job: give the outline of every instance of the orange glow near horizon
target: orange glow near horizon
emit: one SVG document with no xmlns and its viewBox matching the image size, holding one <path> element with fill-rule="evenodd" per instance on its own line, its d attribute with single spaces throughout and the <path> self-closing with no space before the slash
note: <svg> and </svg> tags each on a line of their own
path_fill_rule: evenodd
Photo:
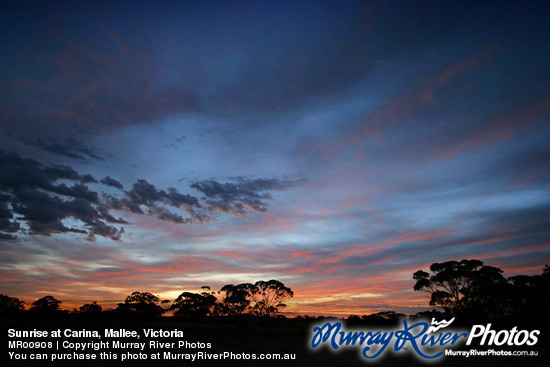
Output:
<svg viewBox="0 0 550 367">
<path fill-rule="evenodd" d="M 426 294 L 412 291 L 413 283 L 412 274 L 418 268 L 406 268 L 397 274 L 372 276 L 368 278 L 369 288 L 345 279 L 328 279 L 313 286 L 285 284 L 293 289 L 295 296 L 286 302 L 287 308 L 280 309 L 282 313 L 290 317 L 300 315 L 344 317 L 351 315 L 366 315 L 383 311 L 394 311 L 407 314 L 411 314 L 434 308 L 429 306 Z M 135 291 L 148 291 L 158 296 L 161 301 L 166 299 L 173 302 L 181 292 L 186 291 L 200 293 L 202 291 L 199 285 L 183 287 L 179 290 L 166 288 L 156 293 L 152 286 L 147 289 L 134 289 L 137 287 L 99 285 L 97 279 L 74 283 L 74 288 L 66 288 L 62 291 L 56 290 L 63 288 L 52 283 L 51 288 L 33 291 L 32 295 L 27 293 L 19 299 L 25 302 L 27 310 L 34 300 L 47 295 L 51 295 L 62 301 L 61 308 L 67 310 L 77 309 L 84 304 L 96 301 L 105 309 L 116 308 L 117 303 L 124 302 L 125 297 Z M 529 274 L 540 274 L 543 266 L 525 266 L 508 263 L 506 275 Z M 150 270 L 141 274 L 170 273 L 169 269 Z M 107 298 L 101 297 L 101 294 L 109 294 L 114 296 Z M 13 279 L 17 278 L 17 272 L 13 270 L 12 275 Z M 402 278 L 406 273 L 411 275 L 408 279 Z M 219 288 L 213 287 L 211 291 L 216 293 Z M 114 275 L 120 276 L 120 273 L 112 273 L 106 277 Z M 122 274 L 125 279 L 131 275 Z M 8 296 L 17 297 L 16 293 Z M 90 293 L 97 294 L 91 298 Z M 327 289 L 333 290 L 327 293 Z"/>
</svg>

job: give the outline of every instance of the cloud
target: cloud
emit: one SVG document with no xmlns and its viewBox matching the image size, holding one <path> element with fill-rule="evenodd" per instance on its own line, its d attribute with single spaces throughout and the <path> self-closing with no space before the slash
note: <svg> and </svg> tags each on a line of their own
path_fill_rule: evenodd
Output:
<svg viewBox="0 0 550 367">
<path fill-rule="evenodd" d="M 118 198 L 111 195 L 107 196 L 108 204 L 114 209 L 125 210 L 140 214 L 146 214 L 142 206 L 145 206 L 147 214 L 156 216 L 158 219 L 170 221 L 176 223 L 190 223 L 194 220 L 202 221 L 211 219 L 203 210 L 198 198 L 189 194 L 182 194 L 176 189 L 171 187 L 165 190 L 159 190 L 155 186 L 144 179 L 137 179 L 130 190 L 124 191 L 124 197 Z M 190 215 L 187 219 L 175 213 L 171 212 L 163 206 L 171 206 L 177 208 L 183 209 Z"/>
<path fill-rule="evenodd" d="M 238 177 L 224 184 L 211 180 L 197 182 L 190 186 L 206 195 L 202 200 L 190 194 L 181 193 L 175 188 L 159 189 L 145 179 L 137 179 L 130 189 L 124 191 L 121 182 L 108 176 L 100 180 L 102 184 L 117 188 L 121 191 L 113 194 L 93 190 L 86 184 L 98 182 L 93 176 L 76 172 L 72 167 L 64 165 L 44 165 L 34 159 L 24 158 L 17 154 L 0 151 L 0 231 L 1 239 L 14 240 L 17 234 L 42 235 L 47 236 L 58 233 L 72 233 L 87 234 L 88 241 L 94 241 L 97 235 L 120 241 L 125 229 L 112 224 L 129 224 L 126 220 L 112 215 L 110 210 L 117 210 L 156 217 L 160 220 L 181 224 L 213 220 L 212 212 L 223 212 L 233 215 L 244 216 L 250 211 L 266 212 L 267 208 L 266 200 L 271 199 L 270 191 L 285 189 L 294 185 L 299 181 L 289 181 L 274 179 L 249 179 L 245 177 Z"/>
<path fill-rule="evenodd" d="M 149 210 L 149 213 L 156 215 L 158 219 L 170 221 L 174 223 L 191 223 L 193 219 L 189 218 L 185 218 L 185 219 L 181 216 L 175 213 L 169 211 L 165 208 L 161 207 L 154 207 Z"/>
<path fill-rule="evenodd" d="M 86 185 L 81 183 L 82 184 L 76 184 L 72 187 L 68 187 L 64 184 L 57 185 L 51 187 L 51 191 L 58 194 L 71 197 L 80 198 L 84 199 L 90 202 L 94 202 L 94 203 L 98 201 L 98 194 L 90 190 Z"/>
<path fill-rule="evenodd" d="M 124 188 L 123 187 L 123 185 L 118 181 L 114 179 L 109 176 L 105 176 L 100 182 L 108 186 L 114 187 L 120 189 Z"/>
<path fill-rule="evenodd" d="M 13 235 L 7 234 L 0 232 L 0 240 L 8 240 L 12 241 L 17 240 L 17 237 Z"/>
<path fill-rule="evenodd" d="M 32 159 L 22 157 L 13 153 L 2 152 L 0 154 L 0 200 L 2 204 L 0 211 L 0 228 L 3 239 L 15 239 L 15 235 L 6 233 L 23 233 L 33 235 L 44 235 L 48 236 L 55 233 L 75 233 L 88 234 L 91 239 L 97 234 L 118 241 L 123 230 L 112 226 L 105 224 L 103 220 L 112 221 L 113 218 L 103 206 L 103 210 L 98 210 L 100 197 L 97 192 L 91 190 L 85 183 L 98 182 L 90 175 L 81 175 L 69 166 L 59 165 L 44 165 Z M 63 221 L 70 219 L 75 220 L 75 225 L 68 225 Z M 61 180 L 66 182 L 57 183 Z"/>
<path fill-rule="evenodd" d="M 181 194 L 174 188 L 167 188 L 167 192 L 161 191 L 160 194 L 164 201 L 173 206 L 179 207 L 180 206 L 185 205 L 197 207 L 201 207 L 197 198 L 188 194 Z"/>
<path fill-rule="evenodd" d="M 31 136 L 27 142 L 50 152 L 75 159 L 91 158 L 102 159 L 102 155 L 92 148 L 79 144 L 74 144 L 74 137 L 108 131 L 114 128 L 131 124 L 155 121 L 170 115 L 194 111 L 200 103 L 198 97 L 186 85 L 177 87 L 166 84 L 158 74 L 157 65 L 151 58 L 154 47 L 143 39 L 148 33 L 144 30 L 127 34 L 118 25 L 134 27 L 133 20 L 121 14 L 122 18 L 113 23 L 106 18 L 103 26 L 86 8 L 68 6 L 58 10 L 44 9 L 43 16 L 37 17 L 33 12 L 23 15 L 24 9 L 10 9 L 13 17 L 23 16 L 19 20 L 33 27 L 33 31 L 14 28 L 14 33 L 3 51 L 13 56 L 9 62 L 17 70 L 4 81 L 11 90 L 9 95 L 0 94 L 0 99 L 9 106 L 2 115 L 2 120 L 9 131 Z M 27 58 L 41 65 L 37 75 L 35 68 L 17 61 L 23 49 Z M 60 140 L 53 142 L 40 139 L 53 131 Z M 69 25 L 63 11 L 68 11 L 78 20 Z M 52 41 L 56 44 L 55 51 L 45 44 Z M 111 52 L 110 47 L 114 47 L 122 52 Z M 134 42 L 141 37 L 140 46 Z M 148 22 L 142 24 L 148 28 Z M 22 43 L 29 47 L 21 47 Z"/>
<path fill-rule="evenodd" d="M 138 205 L 151 205 L 155 202 L 162 201 L 162 197 L 158 190 L 155 187 L 155 186 L 143 179 L 138 179 L 136 183 L 133 184 L 132 189 L 126 192 L 126 194 L 130 200 L 134 203 Z"/>
<path fill-rule="evenodd" d="M 110 238 L 116 241 L 120 241 L 122 235 L 125 231 L 123 227 L 118 229 L 113 226 L 106 225 L 103 221 L 95 221 L 88 225 L 94 230 L 89 232 L 87 240 L 91 241 L 95 241 L 95 235 L 99 235 Z"/>
<path fill-rule="evenodd" d="M 45 166 L 32 159 L 22 157 L 16 154 L 0 151 L 0 164 L 2 168 L 0 172 L 0 188 L 9 188 L 17 190 L 25 188 L 34 187 L 46 190 L 50 190 L 56 180 L 63 179 L 76 181 L 89 179 L 89 177 L 78 174 L 75 170 L 68 166 L 64 165 L 57 165 Z"/>
<path fill-rule="evenodd" d="M 34 145 L 48 152 L 63 156 L 70 158 L 84 160 L 90 158 L 103 161 L 105 159 L 95 148 L 87 146 L 83 143 L 72 138 L 68 138 L 61 142 L 59 141 L 48 142 L 38 138 L 34 140 L 22 139 L 16 139 L 28 145 Z"/>
<path fill-rule="evenodd" d="M 54 125 L 59 135 L 75 136 L 79 130 L 89 130 L 95 133 L 133 124 L 159 121 L 169 116 L 192 112 L 220 115 L 232 114 L 247 117 L 256 112 L 275 114 L 298 107 L 320 95 L 327 95 L 331 90 L 349 87 L 379 66 L 375 63 L 381 58 L 390 60 L 400 45 L 415 50 L 413 41 L 395 37 L 383 43 L 371 35 L 375 27 L 386 27 L 393 31 L 396 20 L 384 17 L 384 5 L 368 5 L 351 3 L 344 7 L 322 2 L 313 8 L 299 4 L 240 7 L 220 5 L 223 10 L 217 13 L 202 4 L 184 5 L 180 4 L 146 10 L 147 18 L 115 5 L 95 5 L 105 10 L 99 12 L 86 6 L 66 4 L 59 9 L 44 8 L 33 12 L 16 5 L 6 10 L 6 25 L 11 31 L 4 49 L 7 67 L 14 70 L 5 81 L 9 96 L 0 95 L 8 107 L 3 115 L 10 130 L 29 131 L 38 137 Z M 96 152 L 81 151 L 61 144 L 43 143 L 43 148 L 69 157 L 90 156 Z M 177 21 L 182 15 L 189 18 L 185 25 Z M 429 40 L 443 36 L 434 31 Z M 425 42 L 426 37 L 419 37 L 418 42 Z M 392 50 L 383 50 L 390 43 Z M 22 25 L 33 26 L 31 31 Z"/>
<path fill-rule="evenodd" d="M 19 223 L 12 220 L 14 216 L 9 208 L 11 198 L 8 196 L 0 193 L 0 232 L 0 239 L 15 239 L 15 236 L 7 234 L 2 232 L 14 233 L 18 231 L 20 227 Z"/>
<path fill-rule="evenodd" d="M 282 190 L 299 184 L 302 181 L 291 181 L 275 179 L 252 179 L 245 177 L 236 177 L 233 182 L 220 183 L 214 180 L 206 180 L 193 183 L 190 187 L 200 192 L 205 195 L 204 199 L 210 211 L 219 211 L 235 215 L 242 216 L 246 215 L 248 211 L 267 212 L 267 201 L 272 199 L 270 191 Z"/>
<path fill-rule="evenodd" d="M 170 187 L 165 190 L 159 189 L 144 179 L 137 179 L 130 189 L 125 191 L 122 198 L 111 195 L 105 195 L 109 208 L 128 211 L 138 214 L 146 214 L 154 216 L 161 220 L 169 221 L 175 223 L 191 223 L 195 221 L 203 222 L 215 219 L 213 215 L 218 212 L 244 217 L 252 211 L 261 212 L 267 212 L 267 200 L 272 200 L 271 191 L 287 189 L 303 181 L 293 181 L 274 179 L 250 179 L 246 177 L 238 177 L 229 182 L 223 183 L 213 180 L 198 181 L 189 186 L 205 195 L 200 199 L 190 194 L 182 194 L 176 188 Z M 170 211 L 168 207 L 182 209 L 187 213 L 188 217 Z"/>
<path fill-rule="evenodd" d="M 51 195 L 36 189 L 25 189 L 14 192 L 15 197 L 12 203 L 13 211 L 22 217 L 26 221 L 29 226 L 30 234 L 34 234 L 49 235 L 53 233 L 75 232 L 76 233 L 88 233 L 80 229 L 67 227 L 63 224 L 62 220 L 70 217 L 78 219 L 89 225 L 93 223 L 95 219 L 99 217 L 99 214 L 89 201 L 78 197 L 68 200 L 61 199 L 60 197 Z"/>
</svg>

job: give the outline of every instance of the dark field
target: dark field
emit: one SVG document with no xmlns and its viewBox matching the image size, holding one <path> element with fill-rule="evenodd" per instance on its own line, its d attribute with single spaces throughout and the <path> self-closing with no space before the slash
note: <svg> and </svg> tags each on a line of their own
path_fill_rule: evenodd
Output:
<svg viewBox="0 0 550 367">
<path fill-rule="evenodd" d="M 330 351 L 325 347 L 313 350 L 309 348 L 312 328 L 321 321 L 290 319 L 252 319 L 236 320 L 225 319 L 215 320 L 185 321 L 172 318 L 150 321 L 134 320 L 87 319 L 68 317 L 36 318 L 20 317 L 16 318 L 2 318 L 2 347 L 0 365 L 15 366 L 40 365 L 67 366 L 148 366 L 158 364 L 174 366 L 190 365 L 211 366 L 275 366 L 279 365 L 322 366 L 361 366 L 370 365 L 399 366 L 426 365 L 409 352 L 402 352 L 398 355 L 392 354 L 389 350 L 374 360 L 367 360 L 360 355 L 360 348 L 350 348 L 344 351 Z M 146 342 L 147 346 L 150 340 L 157 340 L 163 342 L 178 342 L 183 338 L 145 338 L 141 330 L 150 328 L 155 329 L 172 330 L 177 329 L 183 331 L 185 341 L 192 342 L 211 343 L 211 348 L 181 349 L 146 349 L 142 352 L 148 355 L 160 352 L 161 360 L 127 360 L 123 362 L 119 360 L 99 360 L 99 351 L 89 349 L 78 353 L 96 353 L 98 358 L 94 361 L 77 361 L 73 360 L 49 361 L 13 360 L 8 356 L 8 330 L 55 330 L 59 329 L 84 330 L 98 330 L 102 336 L 104 329 L 117 329 L 136 330 L 142 335 L 138 342 Z M 535 347 L 508 347 L 512 350 L 535 350 L 540 354 L 536 357 L 442 357 L 431 363 L 440 366 L 548 366 L 548 341 L 545 330 L 541 330 L 539 341 Z M 297 359 L 291 360 L 197 360 L 193 362 L 189 360 L 163 360 L 163 352 L 171 352 L 176 353 L 192 353 L 200 351 L 207 353 L 221 353 L 226 352 L 256 354 L 266 353 L 295 354 Z M 23 353 L 65 353 L 72 354 L 73 350 L 58 351 L 51 350 L 14 350 Z M 83 342 L 98 340 L 91 338 L 62 338 L 58 341 Z M 379 330 L 381 326 L 361 324 L 353 327 L 362 330 Z M 14 338 L 18 340 L 33 341 L 53 341 L 55 346 L 56 339 L 44 338 Z M 113 353 L 123 354 L 129 351 L 139 354 L 139 350 L 111 349 Z M 135 338 L 122 338 L 118 340 L 136 342 Z M 505 347 L 491 347 L 496 350 L 503 350 Z M 453 350 L 470 349 L 463 346 Z M 484 348 L 472 346 L 480 350 Z M 102 338 L 101 340 L 116 340 Z"/>
</svg>

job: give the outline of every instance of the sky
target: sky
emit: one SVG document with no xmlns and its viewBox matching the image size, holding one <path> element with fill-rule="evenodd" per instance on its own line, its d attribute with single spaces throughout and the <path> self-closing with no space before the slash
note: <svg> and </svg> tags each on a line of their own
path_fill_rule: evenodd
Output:
<svg viewBox="0 0 550 367">
<path fill-rule="evenodd" d="M 118 302 L 134 291 L 148 291 L 171 301 L 184 291 L 199 291 L 205 284 L 218 291 L 223 285 L 278 279 L 295 292 L 287 310 L 290 314 L 360 315 L 389 309 L 411 314 L 428 307 L 426 295 L 413 291 L 412 273 L 435 262 L 476 258 L 504 270 L 504 275 L 539 274 L 550 261 L 550 110 L 550 3 L 543 1 L 286 1 L 42 2 L 19 1 L 6 3 L 0 15 L 0 266 L 0 293 L 30 301 L 46 295 L 77 304 L 83 300 Z"/>
</svg>

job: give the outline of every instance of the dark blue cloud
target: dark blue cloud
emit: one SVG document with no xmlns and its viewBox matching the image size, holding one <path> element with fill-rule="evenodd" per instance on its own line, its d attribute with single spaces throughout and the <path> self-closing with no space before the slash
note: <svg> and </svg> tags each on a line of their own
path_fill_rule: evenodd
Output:
<svg viewBox="0 0 550 367">
<path fill-rule="evenodd" d="M 221 184 L 215 181 L 208 181 L 196 183 L 190 186 L 206 194 L 203 202 L 193 195 L 180 193 L 176 188 L 171 187 L 165 190 L 160 190 L 144 179 L 138 179 L 129 190 L 123 191 L 120 182 L 108 176 L 101 180 L 103 184 L 120 189 L 120 194 L 99 194 L 88 187 L 85 183 L 98 182 L 90 175 L 81 175 L 72 168 L 64 165 L 44 165 L 34 159 L 24 158 L 17 154 L 0 151 L 0 229 L 3 239 L 16 239 L 15 233 L 26 233 L 20 223 L 25 223 L 29 226 L 28 234 L 48 236 L 57 233 L 75 233 L 88 234 L 88 240 L 94 240 L 97 234 L 118 241 L 125 229 L 104 223 L 121 224 L 129 224 L 125 219 L 114 217 L 109 210 L 121 210 L 139 214 L 152 215 L 159 219 L 181 224 L 197 221 L 201 222 L 213 219 L 211 214 L 219 211 L 242 216 L 254 211 L 267 212 L 267 204 L 263 201 L 271 198 L 270 191 L 283 189 L 293 186 L 295 182 L 273 179 L 249 179 L 241 177 L 235 179 L 236 183 L 227 183 Z M 83 229 L 79 223 L 69 227 L 63 221 L 70 219 L 77 220 L 84 223 Z M 185 217 L 170 210 L 170 207 L 182 210 L 189 215 Z M 77 182 L 69 185 L 60 181 Z"/>
</svg>

